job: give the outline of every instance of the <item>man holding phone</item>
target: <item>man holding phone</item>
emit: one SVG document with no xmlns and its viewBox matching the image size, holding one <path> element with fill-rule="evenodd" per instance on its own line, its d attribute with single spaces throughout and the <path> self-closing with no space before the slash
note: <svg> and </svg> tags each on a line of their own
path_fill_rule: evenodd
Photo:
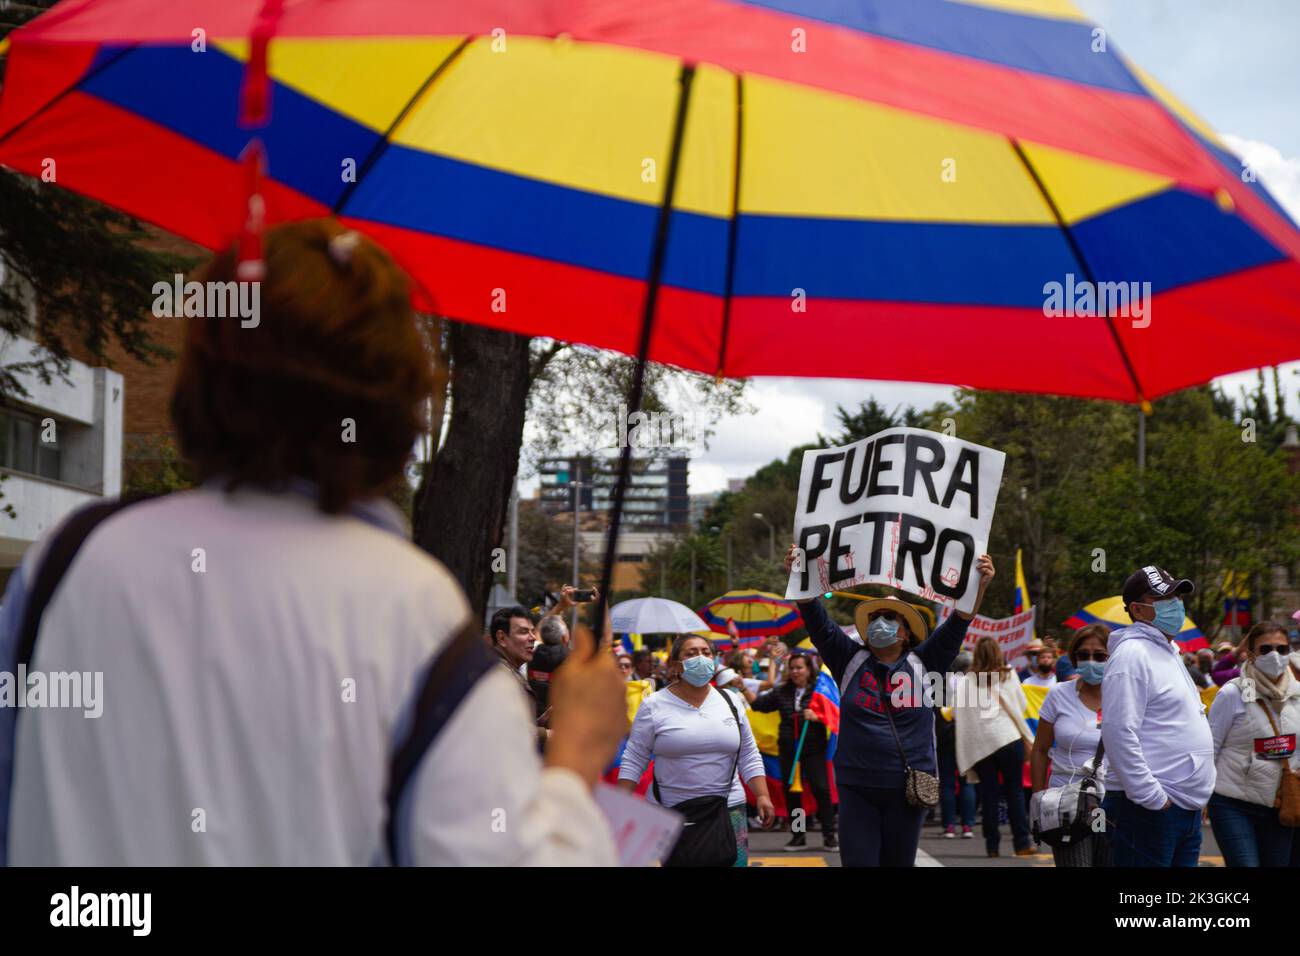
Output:
<svg viewBox="0 0 1300 956">
<path fill-rule="evenodd" d="M 548 718 L 549 688 L 554 673 L 566 659 L 570 651 L 571 638 L 565 618 L 568 612 L 577 605 L 594 601 L 597 593 L 596 589 L 581 590 L 565 584 L 560 590 L 559 600 L 539 620 L 538 631 L 540 639 L 528 664 L 526 674 L 529 687 L 538 703 L 541 719 Z"/>
</svg>

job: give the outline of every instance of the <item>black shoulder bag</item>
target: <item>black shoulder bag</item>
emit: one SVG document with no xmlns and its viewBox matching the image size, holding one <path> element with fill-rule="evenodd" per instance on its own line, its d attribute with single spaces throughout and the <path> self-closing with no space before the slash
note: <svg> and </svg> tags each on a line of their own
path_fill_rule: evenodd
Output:
<svg viewBox="0 0 1300 956">
<path fill-rule="evenodd" d="M 733 768 L 727 779 L 727 792 L 722 796 L 706 796 L 689 799 L 669 808 L 685 817 L 681 834 L 669 857 L 662 864 L 667 867 L 729 867 L 735 864 L 738 849 L 735 832 L 731 824 L 728 803 L 731 786 L 735 776 L 743 741 L 743 731 L 738 713 L 726 693 L 719 692 L 735 719 L 739 741 Z M 655 798 L 662 806 L 662 800 L 656 774 L 653 783 Z"/>
</svg>

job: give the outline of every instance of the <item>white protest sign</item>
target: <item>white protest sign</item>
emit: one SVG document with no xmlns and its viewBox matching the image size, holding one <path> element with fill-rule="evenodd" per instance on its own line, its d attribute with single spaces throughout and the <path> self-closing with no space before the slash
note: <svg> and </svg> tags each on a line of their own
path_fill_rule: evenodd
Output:
<svg viewBox="0 0 1300 956">
<path fill-rule="evenodd" d="M 787 585 L 786 598 L 805 599 L 834 589 L 871 583 L 885 584 L 964 611 L 972 609 L 978 588 L 975 559 L 985 552 L 1005 460 L 1002 452 L 931 431 L 904 427 L 888 429 L 849 445 L 804 452 L 794 529 L 800 551 Z"/>
<path fill-rule="evenodd" d="M 642 867 L 651 865 L 667 857 L 675 844 L 684 820 L 683 815 L 644 800 L 614 786 L 602 782 L 597 785 L 594 794 L 596 804 L 606 818 L 615 844 L 621 867 Z"/>
<path fill-rule="evenodd" d="M 1025 665 L 1024 650 L 1033 638 L 1035 613 L 1033 608 L 1007 618 L 995 619 L 977 615 L 970 622 L 960 650 L 973 652 L 975 643 L 982 637 L 991 637 L 999 641 L 1006 663 L 1017 669 Z M 942 608 L 939 617 L 941 623 L 950 613 L 947 608 Z"/>
</svg>

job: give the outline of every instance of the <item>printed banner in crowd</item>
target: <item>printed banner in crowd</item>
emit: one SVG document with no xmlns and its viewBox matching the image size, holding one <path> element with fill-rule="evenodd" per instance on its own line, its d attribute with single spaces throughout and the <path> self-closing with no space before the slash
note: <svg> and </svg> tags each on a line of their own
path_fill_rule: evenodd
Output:
<svg viewBox="0 0 1300 956">
<path fill-rule="evenodd" d="M 831 590 L 865 584 L 885 584 L 964 611 L 972 609 L 979 582 L 973 568 L 978 555 L 985 552 L 1005 460 L 1002 452 L 928 430 L 901 427 L 888 429 L 843 447 L 810 450 L 804 453 L 794 527 L 798 555 L 787 585 L 786 598 L 805 599 Z"/>
<path fill-rule="evenodd" d="M 1033 608 L 1007 618 L 995 619 L 977 615 L 971 620 L 961 650 L 973 652 L 975 642 L 984 637 L 992 637 L 999 641 L 1006 662 L 1015 669 L 1022 669 L 1026 664 L 1024 649 L 1034 637 L 1034 611 Z M 940 623 L 951 613 L 948 608 L 940 608 L 939 615 Z"/>
</svg>

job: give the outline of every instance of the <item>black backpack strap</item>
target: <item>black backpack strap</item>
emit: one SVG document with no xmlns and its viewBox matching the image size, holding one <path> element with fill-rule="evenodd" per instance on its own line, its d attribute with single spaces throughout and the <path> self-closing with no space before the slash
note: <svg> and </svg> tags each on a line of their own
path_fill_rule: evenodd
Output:
<svg viewBox="0 0 1300 956">
<path fill-rule="evenodd" d="M 431 666 L 418 695 L 409 735 L 391 760 L 387 795 L 387 814 L 386 837 L 390 863 L 397 866 L 397 808 L 404 789 L 414 775 L 421 761 L 455 711 L 483 675 L 499 665 L 500 657 L 488 650 L 477 622 L 471 619 L 439 654 Z"/>
<path fill-rule="evenodd" d="M 17 664 L 30 666 L 42 617 L 59 585 L 85 541 L 102 522 L 130 505 L 159 496 L 151 495 L 108 500 L 89 505 L 73 513 L 55 533 L 46 548 L 33 581 L 27 592 L 23 618 L 17 646 Z"/>
</svg>

